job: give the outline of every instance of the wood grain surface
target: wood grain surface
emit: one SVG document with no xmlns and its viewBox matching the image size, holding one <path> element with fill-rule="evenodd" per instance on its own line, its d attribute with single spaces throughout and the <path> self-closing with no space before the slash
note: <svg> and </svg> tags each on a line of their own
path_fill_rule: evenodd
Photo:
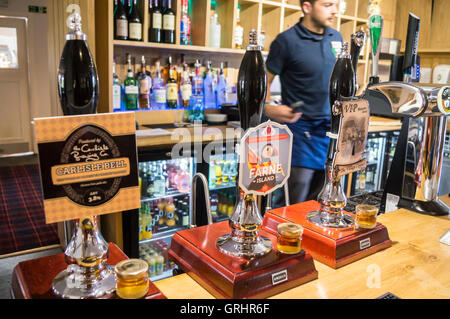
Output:
<svg viewBox="0 0 450 319">
<path fill-rule="evenodd" d="M 315 266 L 319 273 L 318 279 L 278 294 L 270 298 L 296 298 L 300 299 L 327 298 L 339 299 L 344 298 L 361 298 L 374 299 L 389 291 L 401 298 L 440 298 L 445 299 L 450 298 L 450 246 L 439 242 L 440 237 L 450 228 L 450 217 L 436 217 L 418 214 L 404 209 L 400 209 L 380 216 L 379 221 L 388 228 L 389 234 L 392 241 L 392 247 L 379 252 L 335 270 L 325 265 L 315 261 Z M 214 298 L 210 294 L 186 274 L 154 282 L 167 298 Z M 443 201 L 450 205 L 449 196 L 441 196 Z"/>
</svg>

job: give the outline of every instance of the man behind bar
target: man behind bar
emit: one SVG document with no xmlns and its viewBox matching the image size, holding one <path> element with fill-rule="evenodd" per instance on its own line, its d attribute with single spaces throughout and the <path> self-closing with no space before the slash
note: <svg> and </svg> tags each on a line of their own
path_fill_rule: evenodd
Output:
<svg viewBox="0 0 450 319">
<path fill-rule="evenodd" d="M 326 134 L 330 127 L 329 81 L 337 56 L 340 52 L 342 41 L 342 35 L 336 30 L 331 28 L 337 13 L 338 0 L 299 0 L 304 15 L 296 25 L 279 34 L 272 43 L 266 63 L 268 74 L 268 89 L 276 75 L 280 76 L 282 104 L 277 105 L 269 103 L 270 99 L 270 90 L 268 90 L 264 111 L 265 115 L 275 121 L 287 124 L 293 134 L 292 166 L 291 173 L 288 183 L 290 204 L 300 203 L 306 200 L 315 199 L 320 191 L 324 180 L 324 168 L 329 140 Z M 277 207 L 283 204 L 283 200 L 275 195 L 272 207 Z M 304 104 L 294 113 L 290 105 L 300 101 Z"/>
</svg>

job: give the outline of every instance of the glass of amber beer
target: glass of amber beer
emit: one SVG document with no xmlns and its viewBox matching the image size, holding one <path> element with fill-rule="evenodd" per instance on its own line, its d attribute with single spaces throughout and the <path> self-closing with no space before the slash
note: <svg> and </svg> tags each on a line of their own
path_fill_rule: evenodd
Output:
<svg viewBox="0 0 450 319">
<path fill-rule="evenodd" d="M 369 229 L 374 228 L 376 225 L 378 209 L 376 206 L 365 204 L 360 204 L 356 206 L 355 210 L 356 214 L 355 219 L 355 224 L 356 228 Z"/>
<path fill-rule="evenodd" d="M 278 250 L 282 253 L 289 254 L 295 254 L 301 251 L 301 241 L 303 232 L 303 228 L 299 225 L 294 223 L 280 223 L 277 228 L 278 232 L 277 237 L 277 246 Z"/>
</svg>

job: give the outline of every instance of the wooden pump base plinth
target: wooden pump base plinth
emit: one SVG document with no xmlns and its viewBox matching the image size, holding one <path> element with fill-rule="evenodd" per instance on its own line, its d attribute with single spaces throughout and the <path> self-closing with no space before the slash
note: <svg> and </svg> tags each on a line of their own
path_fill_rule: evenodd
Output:
<svg viewBox="0 0 450 319">
<path fill-rule="evenodd" d="M 13 299 L 59 299 L 52 291 L 52 283 L 55 276 L 68 267 L 65 261 L 65 256 L 63 252 L 58 254 L 39 258 L 31 260 L 23 261 L 16 265 L 13 271 L 11 285 L 11 295 Z M 113 243 L 109 243 L 109 256 L 107 262 L 109 264 L 114 265 L 123 260 L 128 259 L 121 249 Z M 149 289 L 147 294 L 143 299 L 167 299 L 160 290 L 151 282 L 149 282 Z M 115 293 L 99 299 L 110 298 L 119 298 Z"/>
<path fill-rule="evenodd" d="M 277 234 L 277 227 L 278 223 L 291 222 L 299 224 L 304 228 L 302 240 L 302 248 L 312 255 L 314 259 L 335 269 L 343 266 L 377 252 L 391 246 L 391 241 L 386 227 L 379 223 L 372 229 L 354 229 L 354 227 L 340 228 L 322 227 L 308 221 L 307 216 L 310 212 L 315 211 L 320 209 L 320 204 L 316 201 L 305 202 L 271 210 L 265 213 L 263 221 L 263 229 L 267 232 L 273 234 Z M 352 213 L 344 212 L 353 217 Z"/>
<path fill-rule="evenodd" d="M 265 298 L 318 278 L 318 273 L 315 268 L 311 255 L 302 250 L 299 254 L 289 255 L 279 253 L 276 249 L 276 235 L 261 230 L 260 235 L 269 238 L 272 242 L 273 249 L 264 256 L 247 259 L 243 258 L 230 256 L 223 253 L 216 246 L 217 238 L 231 231 L 227 221 L 217 223 L 177 232 L 172 239 L 169 256 L 177 265 L 213 295 L 218 298 Z"/>
</svg>

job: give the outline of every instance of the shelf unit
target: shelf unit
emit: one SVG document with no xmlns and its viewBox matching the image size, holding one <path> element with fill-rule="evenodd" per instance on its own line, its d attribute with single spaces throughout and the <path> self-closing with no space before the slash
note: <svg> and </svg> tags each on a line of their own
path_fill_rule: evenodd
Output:
<svg viewBox="0 0 450 319">
<path fill-rule="evenodd" d="M 237 7 L 240 6 L 240 22 L 244 30 L 244 49 L 248 43 L 248 34 L 251 29 L 256 29 L 259 36 L 264 30 L 265 36 L 263 54 L 267 54 L 271 43 L 279 33 L 296 24 L 303 14 L 299 5 L 299 0 L 281 0 L 277 1 L 255 0 L 216 0 L 216 8 L 221 26 L 221 48 L 215 48 L 209 47 L 209 24 L 211 13 L 211 0 L 192 0 L 191 31 L 192 45 L 180 45 L 180 23 L 181 1 L 177 0 L 173 1 L 176 18 L 175 44 L 153 43 L 148 41 L 148 29 L 150 24 L 148 0 L 141 0 L 140 11 L 143 24 L 143 41 L 128 41 L 114 40 L 113 29 L 114 22 L 113 16 L 114 0 L 95 0 L 96 61 L 100 80 L 100 96 L 98 112 L 112 112 L 112 63 L 116 56 L 116 70 L 120 79 L 125 73 L 125 53 L 130 53 L 134 56 L 135 70 L 138 70 L 139 56 L 145 55 L 149 65 L 153 64 L 153 59 L 160 58 L 163 66 L 164 58 L 170 54 L 178 54 L 183 53 L 187 62 L 192 62 L 196 57 L 204 61 L 211 60 L 214 67 L 218 67 L 220 62 L 227 61 L 231 71 L 229 77 L 235 81 L 242 56 L 246 51 L 242 49 L 234 49 L 235 42 L 233 36 L 237 18 Z M 347 8 L 344 15 L 338 14 L 334 27 L 342 33 L 345 41 L 350 41 L 350 35 L 367 23 L 367 12 L 368 0 L 346 0 Z M 359 86 L 364 87 L 367 81 L 368 60 L 367 45 L 357 73 Z"/>
</svg>

